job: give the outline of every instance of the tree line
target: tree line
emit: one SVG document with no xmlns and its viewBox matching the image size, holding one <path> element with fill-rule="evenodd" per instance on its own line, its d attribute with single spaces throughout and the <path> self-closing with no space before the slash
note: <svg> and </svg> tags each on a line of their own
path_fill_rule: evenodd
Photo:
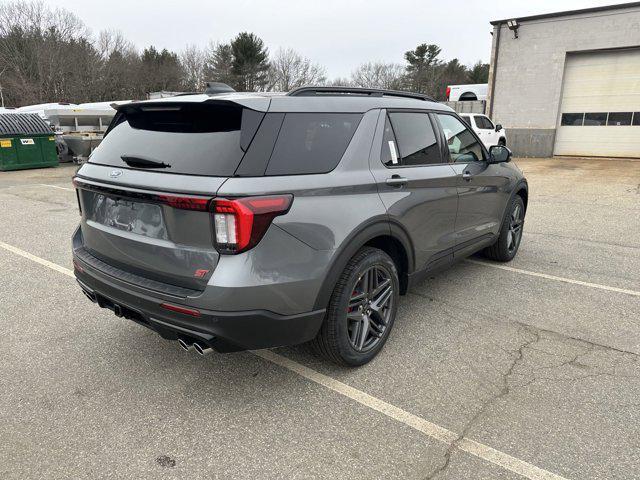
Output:
<svg viewBox="0 0 640 480">
<path fill-rule="evenodd" d="M 352 86 L 408 90 L 428 94 L 439 100 L 444 99 L 447 84 L 486 83 L 490 66 L 479 61 L 469 68 L 456 60 L 441 59 L 441 49 L 435 44 L 422 44 L 404 54 L 404 63 L 367 62 L 356 67 L 348 78 L 328 79 L 325 68 L 289 48 L 281 48 L 270 54 L 262 39 L 252 33 L 242 32 L 228 42 L 211 43 L 204 48 L 188 44 L 180 53 L 150 46 L 140 51 L 118 31 L 101 31 L 95 37 L 78 16 L 64 9 L 47 7 L 41 1 L 15 2 L 0 4 L 0 87 L 6 106 L 15 106 L 60 101 L 75 103 L 146 98 L 147 93 L 161 90 L 172 91 L 203 92 L 207 81 L 225 82 L 238 91 L 288 91 L 299 86 L 312 85 Z"/>
</svg>

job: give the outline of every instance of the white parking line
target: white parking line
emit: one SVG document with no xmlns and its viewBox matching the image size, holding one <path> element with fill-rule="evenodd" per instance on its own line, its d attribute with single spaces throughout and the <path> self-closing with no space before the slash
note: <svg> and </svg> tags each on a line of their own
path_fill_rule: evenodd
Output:
<svg viewBox="0 0 640 480">
<path fill-rule="evenodd" d="M 635 296 L 640 296 L 640 291 L 625 289 L 587 282 L 536 272 L 516 268 L 498 264 L 475 260 L 471 259 L 467 259 L 466 262 L 512 272 L 546 279 L 593 288 Z"/>
<path fill-rule="evenodd" d="M 73 192 L 76 190 L 72 188 L 71 188 L 48 184 L 38 184 L 36 185 L 43 186 L 58 189 L 67 191 L 71 191 Z"/>
<path fill-rule="evenodd" d="M 469 453 L 495 465 L 532 480 L 568 480 L 565 478 L 488 446 L 467 438 L 459 439 L 459 435 L 454 432 L 408 412 L 387 402 L 341 382 L 283 356 L 268 350 L 251 351 L 258 357 L 285 368 L 311 381 L 383 414 L 429 437 L 447 444 L 455 443 L 457 449 Z M 0 241 L 0 247 L 6 250 L 71 277 L 74 277 L 73 271 Z"/>
<path fill-rule="evenodd" d="M 445 428 L 435 424 L 355 388 L 341 382 L 269 350 L 262 350 L 251 352 L 264 359 L 281 366 L 303 377 L 338 393 L 410 427 L 436 440 L 449 444 L 455 442 L 458 450 L 464 451 L 512 472 L 530 479 L 561 480 L 565 478 L 483 444 L 467 438 L 459 439 L 459 435 Z"/>
<path fill-rule="evenodd" d="M 71 277 L 74 277 L 73 271 L 67 268 L 61 266 L 57 264 L 41 258 L 31 254 L 25 251 L 0 241 L 0 247 L 6 250 L 23 257 L 54 270 Z"/>
</svg>

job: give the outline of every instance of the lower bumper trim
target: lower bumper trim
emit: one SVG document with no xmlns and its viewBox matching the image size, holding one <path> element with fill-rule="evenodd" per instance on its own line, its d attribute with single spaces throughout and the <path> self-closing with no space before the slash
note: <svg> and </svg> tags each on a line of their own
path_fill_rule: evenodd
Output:
<svg viewBox="0 0 640 480">
<path fill-rule="evenodd" d="M 156 303 L 101 284 L 91 277 L 76 271 L 76 278 L 85 295 L 93 302 L 104 308 L 112 310 L 116 316 L 129 319 L 157 332 L 165 339 L 174 340 L 196 341 L 214 349 L 219 352 L 228 352 L 287 346 L 306 342 L 314 338 L 319 330 L 325 315 L 325 309 L 286 316 L 263 310 L 229 312 L 201 311 L 201 317 L 195 318 L 183 314 L 165 311 L 159 308 L 161 300 Z"/>
</svg>

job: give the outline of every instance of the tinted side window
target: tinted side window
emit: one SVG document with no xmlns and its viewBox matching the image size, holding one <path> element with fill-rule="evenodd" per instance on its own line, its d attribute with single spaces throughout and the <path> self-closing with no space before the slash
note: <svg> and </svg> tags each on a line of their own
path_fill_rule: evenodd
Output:
<svg viewBox="0 0 640 480">
<path fill-rule="evenodd" d="M 401 112 L 394 112 L 389 114 L 391 122 L 398 144 L 400 155 L 400 164 L 404 166 L 411 165 L 420 165 L 437 164 L 443 162 L 437 142 L 436 136 L 427 113 Z"/>
<path fill-rule="evenodd" d="M 485 160 L 483 150 L 480 144 L 466 126 L 465 124 L 452 115 L 440 114 L 436 115 L 442 127 L 446 138 L 449 151 L 453 162 L 465 162 Z"/>
<path fill-rule="evenodd" d="M 362 117 L 362 114 L 322 113 L 287 113 L 285 117 L 266 171 L 265 175 L 279 175 L 325 173 L 334 169 L 339 163 Z"/>
<path fill-rule="evenodd" d="M 494 129 L 494 127 L 492 123 L 487 117 L 481 116 L 476 116 L 475 119 L 477 124 L 480 129 L 486 129 L 490 130 Z"/>
<path fill-rule="evenodd" d="M 471 120 L 469 116 L 461 116 L 461 118 L 469 127 L 473 128 L 473 126 L 471 122 Z"/>
</svg>

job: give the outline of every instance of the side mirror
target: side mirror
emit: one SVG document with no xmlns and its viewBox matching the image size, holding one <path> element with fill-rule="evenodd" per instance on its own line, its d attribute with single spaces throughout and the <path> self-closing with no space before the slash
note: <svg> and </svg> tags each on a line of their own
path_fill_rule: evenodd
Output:
<svg viewBox="0 0 640 480">
<path fill-rule="evenodd" d="M 503 128 L 501 124 L 496 124 L 495 129 L 496 132 L 499 132 Z"/>
<path fill-rule="evenodd" d="M 510 162 L 512 156 L 512 152 L 505 146 L 499 145 L 495 145 L 490 147 L 489 152 L 490 156 L 489 161 L 490 164 Z"/>
</svg>

